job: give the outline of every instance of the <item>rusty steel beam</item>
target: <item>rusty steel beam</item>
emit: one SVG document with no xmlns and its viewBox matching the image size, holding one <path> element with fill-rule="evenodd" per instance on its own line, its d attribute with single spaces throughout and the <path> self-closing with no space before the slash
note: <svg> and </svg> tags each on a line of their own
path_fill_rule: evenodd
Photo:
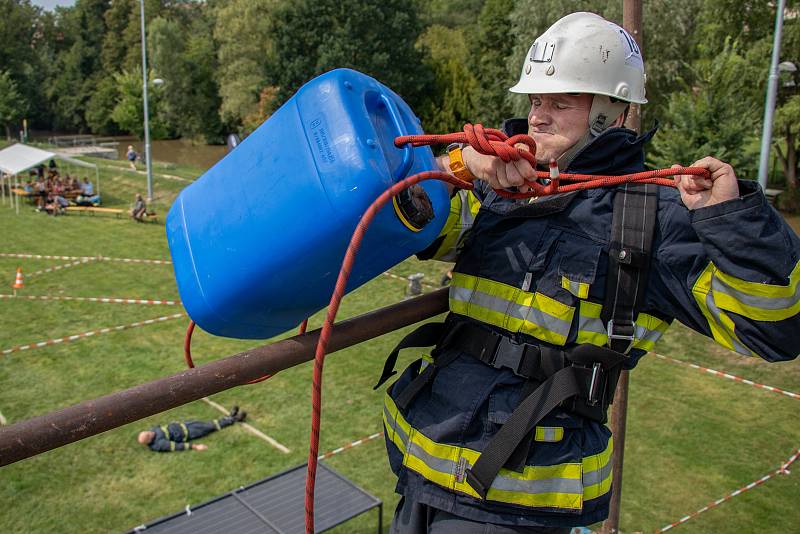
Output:
<svg viewBox="0 0 800 534">
<path fill-rule="evenodd" d="M 273 374 L 313 359 L 320 329 L 259 347 L 179 373 L 13 424 L 9 426 L 0 427 L 0 466 L 4 466 L 176 407 L 243 384 L 266 374 Z M 447 289 L 441 289 L 420 297 L 404 301 L 339 323 L 334 328 L 327 352 L 332 353 L 437 315 L 447 310 Z"/>
</svg>

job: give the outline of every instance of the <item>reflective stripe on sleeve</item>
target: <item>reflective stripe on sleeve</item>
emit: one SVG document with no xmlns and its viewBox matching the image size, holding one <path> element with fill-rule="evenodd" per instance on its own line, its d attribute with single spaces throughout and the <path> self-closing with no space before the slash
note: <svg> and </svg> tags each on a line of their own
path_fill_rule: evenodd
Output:
<svg viewBox="0 0 800 534">
<path fill-rule="evenodd" d="M 471 190 L 461 190 L 451 199 L 450 212 L 448 218 L 438 237 L 445 237 L 432 258 L 444 261 L 455 261 L 458 249 L 466 233 L 472 226 L 475 218 L 480 208 L 480 202 Z"/>
<path fill-rule="evenodd" d="M 710 275 L 711 279 L 710 286 L 716 306 L 721 309 L 736 313 L 750 319 L 764 321 L 781 321 L 796 315 L 800 310 L 800 262 L 796 265 L 789 278 L 789 282 L 787 286 L 749 282 L 724 273 L 710 263 L 701 277 Z"/>
<path fill-rule="evenodd" d="M 213 422 L 217 430 L 221 430 L 222 428 L 220 424 L 218 419 L 214 419 Z"/>
<path fill-rule="evenodd" d="M 183 442 L 187 442 L 188 440 L 188 434 L 189 434 L 187 426 L 183 423 L 179 423 L 182 430 L 184 434 L 183 438 Z"/>
<path fill-rule="evenodd" d="M 487 500 L 530 507 L 569 510 L 582 510 L 584 500 L 595 498 L 608 492 L 610 488 L 610 462 L 612 446 L 610 441 L 607 448 L 598 454 L 585 458 L 580 462 L 569 462 L 548 466 L 525 466 L 522 474 L 502 468 L 487 493 Z M 386 435 L 404 454 L 403 465 L 433 483 L 453 491 L 479 498 L 476 492 L 467 484 L 464 473 L 475 464 L 480 456 L 479 452 L 465 447 L 435 442 L 409 425 L 387 392 L 383 412 Z M 563 428 L 551 428 L 555 435 L 559 429 L 563 438 Z"/>
<path fill-rule="evenodd" d="M 719 308 L 716 297 L 723 295 L 712 290 L 717 270 L 713 263 L 709 263 L 697 280 L 692 288 L 692 293 L 706 319 L 713 338 L 718 343 L 728 349 L 747 356 L 755 356 L 754 352 L 744 345 L 735 334 L 735 325 L 728 315 Z"/>
</svg>

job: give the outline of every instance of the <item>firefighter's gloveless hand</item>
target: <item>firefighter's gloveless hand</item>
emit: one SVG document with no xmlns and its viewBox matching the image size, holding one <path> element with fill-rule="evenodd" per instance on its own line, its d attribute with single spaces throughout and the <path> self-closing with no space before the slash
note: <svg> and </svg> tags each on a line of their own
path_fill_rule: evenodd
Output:
<svg viewBox="0 0 800 534">
<path fill-rule="evenodd" d="M 470 146 L 466 146 L 462 152 L 462 157 L 467 168 L 476 178 L 484 180 L 494 189 L 505 189 L 522 185 L 526 180 L 530 181 L 536 178 L 535 170 L 526 160 L 522 159 L 515 161 L 505 162 L 498 157 L 479 153 Z M 517 145 L 518 149 L 524 145 Z"/>
<path fill-rule="evenodd" d="M 732 166 L 709 156 L 695 162 L 690 166 L 704 168 L 709 170 L 711 174 L 711 179 L 689 175 L 679 175 L 674 177 L 676 187 L 679 191 L 684 205 L 691 210 L 716 204 L 739 197 L 739 190 L 736 176 Z M 673 165 L 672 168 L 679 167 L 679 165 Z"/>
</svg>

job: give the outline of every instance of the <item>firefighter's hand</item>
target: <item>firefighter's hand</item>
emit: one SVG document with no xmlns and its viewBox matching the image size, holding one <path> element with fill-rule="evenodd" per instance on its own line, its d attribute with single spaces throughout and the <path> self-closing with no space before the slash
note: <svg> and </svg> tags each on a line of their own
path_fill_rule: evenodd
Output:
<svg viewBox="0 0 800 534">
<path fill-rule="evenodd" d="M 690 175 L 678 175 L 674 177 L 675 184 L 680 193 L 684 205 L 691 210 L 716 204 L 739 197 L 739 190 L 736 176 L 732 166 L 712 157 L 705 157 L 693 163 L 691 167 L 700 167 L 710 170 L 711 178 L 706 178 Z M 672 169 L 680 166 L 673 165 Z"/>
<path fill-rule="evenodd" d="M 522 185 L 526 181 L 533 181 L 536 177 L 535 170 L 524 158 L 516 161 L 505 162 L 498 157 L 481 154 L 470 146 L 466 146 L 462 151 L 462 156 L 465 165 L 476 178 L 484 180 L 494 189 L 505 189 Z"/>
<path fill-rule="evenodd" d="M 208 446 L 204 444 L 192 444 L 192 449 L 195 450 L 200 451 L 204 451 L 208 449 Z"/>
</svg>

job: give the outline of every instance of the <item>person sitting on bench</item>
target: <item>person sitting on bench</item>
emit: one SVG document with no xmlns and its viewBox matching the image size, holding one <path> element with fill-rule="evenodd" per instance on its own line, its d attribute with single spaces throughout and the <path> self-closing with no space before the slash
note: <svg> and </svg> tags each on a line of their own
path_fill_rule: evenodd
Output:
<svg viewBox="0 0 800 534">
<path fill-rule="evenodd" d="M 139 432 L 137 439 L 138 443 L 156 452 L 168 452 L 193 450 L 202 451 L 207 450 L 208 446 L 203 444 L 193 444 L 188 442 L 201 437 L 246 419 L 247 413 L 239 410 L 239 406 L 234 406 L 229 415 L 210 421 L 196 421 L 172 422 L 167 425 L 155 426 L 151 430 Z"/>
<path fill-rule="evenodd" d="M 131 217 L 137 221 L 142 223 L 147 212 L 146 204 L 142 198 L 141 194 L 137 193 L 135 203 L 130 213 Z"/>
</svg>

